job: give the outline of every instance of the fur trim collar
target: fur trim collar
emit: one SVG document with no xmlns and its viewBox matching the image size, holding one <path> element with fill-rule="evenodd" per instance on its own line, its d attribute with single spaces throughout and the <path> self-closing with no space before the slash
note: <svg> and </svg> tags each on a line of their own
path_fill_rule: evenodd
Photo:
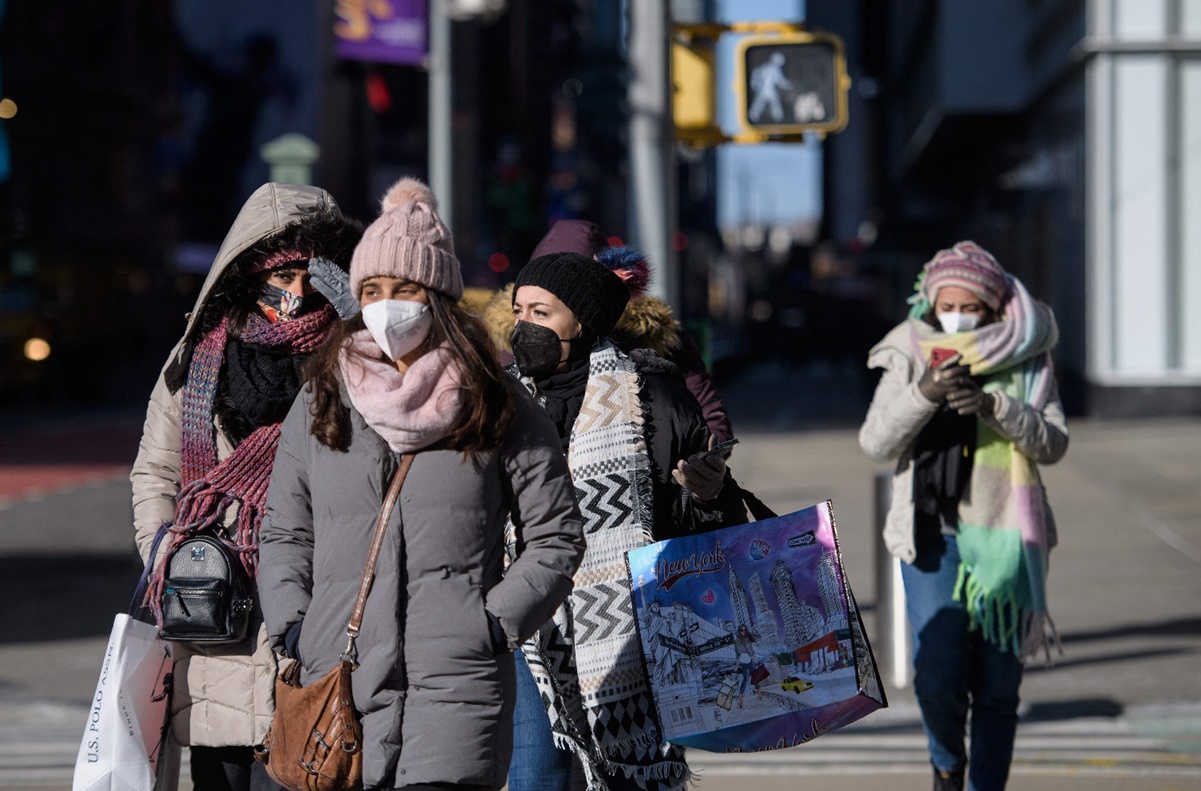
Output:
<svg viewBox="0 0 1201 791">
<path fill-rule="evenodd" d="M 681 347 L 680 336 L 681 326 L 669 305 L 657 297 L 646 296 L 630 301 L 611 335 L 619 347 L 626 350 L 636 348 L 649 348 L 662 357 L 668 357 Z M 494 342 L 501 351 L 510 351 L 509 339 L 513 328 L 512 296 L 514 285 L 510 284 L 496 292 L 481 308 L 478 297 L 473 297 L 472 304 L 464 306 L 478 313 L 485 324 Z"/>
<path fill-rule="evenodd" d="M 513 296 L 514 284 L 509 284 L 494 293 L 491 298 L 483 306 L 479 314 L 497 348 L 503 352 L 511 352 L 509 340 L 514 327 L 513 303 Z"/>
<path fill-rule="evenodd" d="M 634 348 L 649 348 L 662 357 L 668 357 L 681 347 L 679 335 L 682 328 L 669 305 L 659 298 L 651 296 L 644 296 L 630 301 L 611 335 L 620 348 L 628 350 Z"/>
</svg>

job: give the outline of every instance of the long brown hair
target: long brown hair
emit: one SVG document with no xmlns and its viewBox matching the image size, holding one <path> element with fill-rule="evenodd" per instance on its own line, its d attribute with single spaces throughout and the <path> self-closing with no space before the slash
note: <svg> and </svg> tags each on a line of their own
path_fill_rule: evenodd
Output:
<svg viewBox="0 0 1201 791">
<path fill-rule="evenodd" d="M 427 351 L 446 346 L 459 365 L 464 408 L 461 419 L 443 441 L 445 447 L 460 451 L 473 458 L 480 453 L 496 449 L 504 440 L 514 416 L 513 379 L 502 368 L 494 345 L 483 323 L 447 295 L 426 288 L 433 323 L 423 349 Z M 336 322 L 330 337 L 306 365 L 307 389 L 312 395 L 310 432 L 323 444 L 335 450 L 347 450 L 351 444 L 349 410 L 341 401 L 339 354 L 348 344 L 352 333 L 364 329 L 360 315 L 352 320 Z"/>
</svg>

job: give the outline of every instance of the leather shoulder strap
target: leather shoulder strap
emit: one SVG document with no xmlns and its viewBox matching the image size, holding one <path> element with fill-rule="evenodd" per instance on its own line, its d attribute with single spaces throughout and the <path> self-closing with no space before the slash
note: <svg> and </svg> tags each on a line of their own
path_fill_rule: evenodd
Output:
<svg viewBox="0 0 1201 791">
<path fill-rule="evenodd" d="M 359 632 L 366 602 L 373 583 L 377 563 L 389 519 L 398 498 L 405 479 L 413 462 L 415 454 L 409 453 L 403 455 L 399 466 L 392 480 L 383 502 L 366 562 L 362 579 L 348 626 L 348 635 L 353 639 Z"/>
</svg>

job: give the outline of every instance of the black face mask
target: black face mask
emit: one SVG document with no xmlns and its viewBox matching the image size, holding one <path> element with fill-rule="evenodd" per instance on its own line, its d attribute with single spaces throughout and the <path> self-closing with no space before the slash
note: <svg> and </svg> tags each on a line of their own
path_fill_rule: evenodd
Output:
<svg viewBox="0 0 1201 791">
<path fill-rule="evenodd" d="M 562 339 L 552 330 L 544 326 L 525 321 L 519 319 L 511 335 L 510 341 L 516 365 L 522 374 L 537 379 L 554 372 L 562 357 Z"/>
</svg>

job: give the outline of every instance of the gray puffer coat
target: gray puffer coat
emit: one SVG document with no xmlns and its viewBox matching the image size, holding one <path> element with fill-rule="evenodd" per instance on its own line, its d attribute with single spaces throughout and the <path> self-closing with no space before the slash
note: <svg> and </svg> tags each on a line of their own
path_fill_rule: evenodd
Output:
<svg viewBox="0 0 1201 791">
<path fill-rule="evenodd" d="M 472 462 L 452 450 L 433 450 L 417 454 L 390 521 L 357 643 L 360 665 L 351 678 L 364 730 L 364 786 L 369 789 L 439 782 L 502 787 L 511 756 L 514 689 L 513 650 L 547 620 L 569 593 L 584 547 L 581 519 L 554 425 L 526 394 L 514 389 L 518 412 L 505 446 Z M 346 628 L 383 498 L 400 459 L 351 407 L 351 442 L 347 452 L 331 450 L 310 434 L 310 394 L 303 391 L 284 422 L 260 536 L 259 591 L 272 645 L 283 654 L 288 629 L 301 622 L 297 653 L 303 664 L 302 683 L 312 683 L 336 665 L 346 644 Z M 510 511 L 523 541 L 521 554 L 502 578 L 503 534 Z M 497 645 L 491 635 L 489 612 L 503 628 L 507 646 Z"/>
</svg>

